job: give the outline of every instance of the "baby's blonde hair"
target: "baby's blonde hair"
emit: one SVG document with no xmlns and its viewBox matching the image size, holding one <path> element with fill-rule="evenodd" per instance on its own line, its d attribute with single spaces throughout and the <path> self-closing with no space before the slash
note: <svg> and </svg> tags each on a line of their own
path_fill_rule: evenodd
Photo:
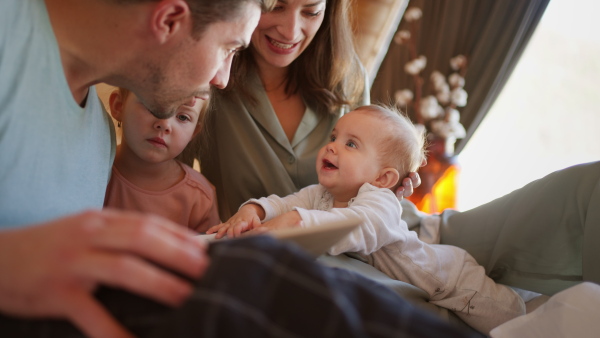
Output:
<svg viewBox="0 0 600 338">
<path fill-rule="evenodd" d="M 408 117 L 396 108 L 392 106 L 380 105 L 369 105 L 358 107 L 355 111 L 368 114 L 379 118 L 385 122 L 386 127 L 379 132 L 383 140 L 379 157 L 382 165 L 395 168 L 399 172 L 400 178 L 399 182 L 391 189 L 395 191 L 400 186 L 403 179 L 411 172 L 416 172 L 426 159 L 426 140 L 424 131 L 417 128 Z"/>
</svg>

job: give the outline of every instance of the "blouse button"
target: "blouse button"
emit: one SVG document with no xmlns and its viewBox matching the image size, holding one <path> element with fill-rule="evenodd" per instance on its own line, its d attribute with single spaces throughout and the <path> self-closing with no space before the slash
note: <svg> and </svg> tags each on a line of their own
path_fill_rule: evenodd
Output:
<svg viewBox="0 0 600 338">
<path fill-rule="evenodd" d="M 294 156 L 290 155 L 288 159 L 288 163 L 291 164 L 295 162 L 295 160 Z"/>
</svg>

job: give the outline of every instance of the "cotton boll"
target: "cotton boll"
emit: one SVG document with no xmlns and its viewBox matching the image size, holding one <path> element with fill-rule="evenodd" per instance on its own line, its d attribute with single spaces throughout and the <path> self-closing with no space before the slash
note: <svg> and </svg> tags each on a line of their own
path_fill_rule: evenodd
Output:
<svg viewBox="0 0 600 338">
<path fill-rule="evenodd" d="M 449 76 L 448 81 L 449 83 L 452 88 L 463 87 L 464 87 L 465 81 L 465 79 L 457 73 L 453 73 Z"/>
<path fill-rule="evenodd" d="M 440 104 L 445 105 L 447 105 L 450 101 L 451 97 L 451 93 L 450 88 L 445 82 L 441 87 L 436 89 L 437 91 L 436 97 Z"/>
<path fill-rule="evenodd" d="M 464 107 L 467 103 L 468 94 L 467 93 L 463 88 L 456 88 L 452 90 L 451 95 L 451 102 L 457 106 L 460 107 Z"/>
<path fill-rule="evenodd" d="M 432 81 L 433 85 L 436 90 L 440 87 L 447 82 L 446 81 L 444 75 L 440 72 L 436 70 L 432 72 L 430 76 L 430 80 Z"/>
<path fill-rule="evenodd" d="M 410 31 L 406 30 L 401 30 L 395 34 L 394 38 L 394 42 L 400 45 L 404 44 L 404 43 L 409 41 L 411 39 L 411 35 Z"/>
<path fill-rule="evenodd" d="M 466 66 L 467 60 L 465 56 L 463 55 L 458 55 L 450 59 L 450 65 L 453 70 L 457 71 Z"/>
<path fill-rule="evenodd" d="M 396 103 L 397 104 L 401 106 L 405 106 L 409 104 L 412 100 L 414 96 L 412 91 L 408 89 L 402 89 L 404 90 L 400 90 L 396 91 L 395 95 L 395 99 Z"/>
<path fill-rule="evenodd" d="M 421 115 L 424 119 L 428 120 L 437 118 L 441 116 L 444 112 L 442 107 L 438 103 L 437 99 L 432 95 L 426 97 L 421 100 L 420 109 Z"/>
<path fill-rule="evenodd" d="M 446 111 L 446 120 L 451 123 L 459 123 L 460 119 L 460 114 L 458 110 L 450 108 L 449 107 Z"/>
<path fill-rule="evenodd" d="M 412 22 L 418 20 L 422 17 L 422 11 L 420 8 L 416 7 L 411 7 L 407 9 L 404 15 L 404 20 L 408 22 Z"/>
</svg>

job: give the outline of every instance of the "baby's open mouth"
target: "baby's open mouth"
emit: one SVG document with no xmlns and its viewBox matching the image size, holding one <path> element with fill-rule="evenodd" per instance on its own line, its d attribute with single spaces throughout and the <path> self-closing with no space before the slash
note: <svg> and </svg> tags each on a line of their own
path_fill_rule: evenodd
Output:
<svg viewBox="0 0 600 338">
<path fill-rule="evenodd" d="M 336 169 L 338 168 L 329 161 L 325 159 L 323 161 L 323 167 L 327 169 Z"/>
</svg>

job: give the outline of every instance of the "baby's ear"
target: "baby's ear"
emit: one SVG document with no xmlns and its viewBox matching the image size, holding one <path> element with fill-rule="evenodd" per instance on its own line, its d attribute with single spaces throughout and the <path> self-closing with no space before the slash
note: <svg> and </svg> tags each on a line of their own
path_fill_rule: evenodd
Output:
<svg viewBox="0 0 600 338">
<path fill-rule="evenodd" d="M 385 168 L 380 171 L 379 175 L 376 179 L 372 184 L 377 187 L 382 188 L 391 188 L 395 186 L 398 182 L 400 178 L 398 170 L 394 168 Z"/>
</svg>

